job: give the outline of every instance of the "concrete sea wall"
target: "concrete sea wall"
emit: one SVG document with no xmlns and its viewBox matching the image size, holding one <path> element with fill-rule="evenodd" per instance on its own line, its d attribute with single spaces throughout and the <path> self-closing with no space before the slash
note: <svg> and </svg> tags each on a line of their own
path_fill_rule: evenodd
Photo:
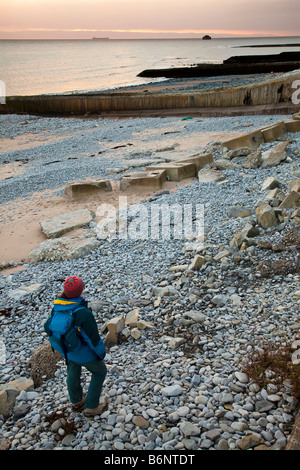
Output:
<svg viewBox="0 0 300 470">
<path fill-rule="evenodd" d="M 27 113 L 49 115 L 79 115 L 131 111 L 166 110 L 206 108 L 249 107 L 264 105 L 276 105 L 282 103 L 291 103 L 295 89 L 293 85 L 295 81 L 300 80 L 300 69 L 289 73 L 276 76 L 248 85 L 218 87 L 212 90 L 166 93 L 162 92 L 136 93 L 79 94 L 75 95 L 43 95 L 6 97 L 6 103 L 0 105 L 0 113 Z"/>
</svg>

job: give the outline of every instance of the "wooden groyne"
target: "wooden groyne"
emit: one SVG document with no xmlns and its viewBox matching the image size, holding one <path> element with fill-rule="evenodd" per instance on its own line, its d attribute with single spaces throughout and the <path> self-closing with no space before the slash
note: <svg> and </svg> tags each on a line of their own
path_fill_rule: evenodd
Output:
<svg viewBox="0 0 300 470">
<path fill-rule="evenodd" d="M 50 115 L 79 115 L 137 111 L 193 109 L 202 108 L 216 108 L 214 109 L 241 107 L 252 107 L 262 105 L 274 105 L 282 103 L 291 104 L 295 90 L 294 85 L 295 81 L 300 80 L 300 69 L 289 73 L 279 75 L 254 83 L 235 86 L 225 86 L 208 90 L 177 92 L 143 92 L 63 95 L 43 95 L 6 97 L 6 104 L 0 104 L 0 113 L 20 113 Z"/>
</svg>

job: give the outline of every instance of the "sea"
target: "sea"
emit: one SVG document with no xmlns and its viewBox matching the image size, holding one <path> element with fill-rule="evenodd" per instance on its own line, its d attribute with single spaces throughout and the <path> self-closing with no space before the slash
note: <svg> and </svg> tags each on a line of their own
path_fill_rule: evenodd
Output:
<svg viewBox="0 0 300 470">
<path fill-rule="evenodd" d="M 274 54 L 290 51 L 300 51 L 300 37 L 286 37 L 241 38 L 214 38 L 210 40 L 194 39 L 133 39 L 65 40 L 0 40 L 0 83 L 5 88 L 6 96 L 48 94 L 68 94 L 78 92 L 100 92 L 137 85 L 141 85 L 166 80 L 162 78 L 154 79 L 137 77 L 139 73 L 146 69 L 155 69 L 190 66 L 202 63 L 220 63 L 229 57 L 239 55 Z M 297 47 L 288 45 L 298 43 Z"/>
</svg>

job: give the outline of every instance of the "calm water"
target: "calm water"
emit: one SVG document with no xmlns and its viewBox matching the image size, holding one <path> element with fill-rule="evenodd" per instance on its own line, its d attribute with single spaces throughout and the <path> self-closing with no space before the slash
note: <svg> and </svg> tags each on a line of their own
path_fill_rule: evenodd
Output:
<svg viewBox="0 0 300 470">
<path fill-rule="evenodd" d="M 188 66 L 199 63 L 219 63 L 233 55 L 272 54 L 288 51 L 300 51 L 300 47 L 280 47 L 244 48 L 248 45 L 263 45 L 300 43 L 300 37 L 273 38 L 225 39 L 213 39 L 209 41 L 204 41 L 200 39 L 142 40 L 106 40 L 102 41 L 86 40 L 36 40 L 30 41 L 14 40 L 0 40 L 0 79 L 6 83 L 6 95 L 32 95 L 44 93 L 65 93 L 77 91 L 98 91 L 131 85 L 149 83 L 156 80 L 144 79 L 137 77 L 138 73 L 145 69 L 154 68 L 163 68 L 177 66 Z"/>
</svg>

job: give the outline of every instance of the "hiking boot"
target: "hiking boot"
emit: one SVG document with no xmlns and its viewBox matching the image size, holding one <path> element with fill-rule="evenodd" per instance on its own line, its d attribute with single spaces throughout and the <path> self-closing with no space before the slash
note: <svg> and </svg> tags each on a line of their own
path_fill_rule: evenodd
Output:
<svg viewBox="0 0 300 470">
<path fill-rule="evenodd" d="M 100 415 L 107 409 L 108 405 L 106 399 L 105 401 L 103 400 L 104 401 L 97 406 L 99 407 L 93 408 L 85 408 L 84 412 L 85 416 L 90 417 L 97 416 L 95 415 Z"/>
<path fill-rule="evenodd" d="M 73 411 L 81 411 L 84 405 L 86 399 L 85 396 L 82 400 L 76 403 L 72 403 L 71 407 Z"/>
</svg>

